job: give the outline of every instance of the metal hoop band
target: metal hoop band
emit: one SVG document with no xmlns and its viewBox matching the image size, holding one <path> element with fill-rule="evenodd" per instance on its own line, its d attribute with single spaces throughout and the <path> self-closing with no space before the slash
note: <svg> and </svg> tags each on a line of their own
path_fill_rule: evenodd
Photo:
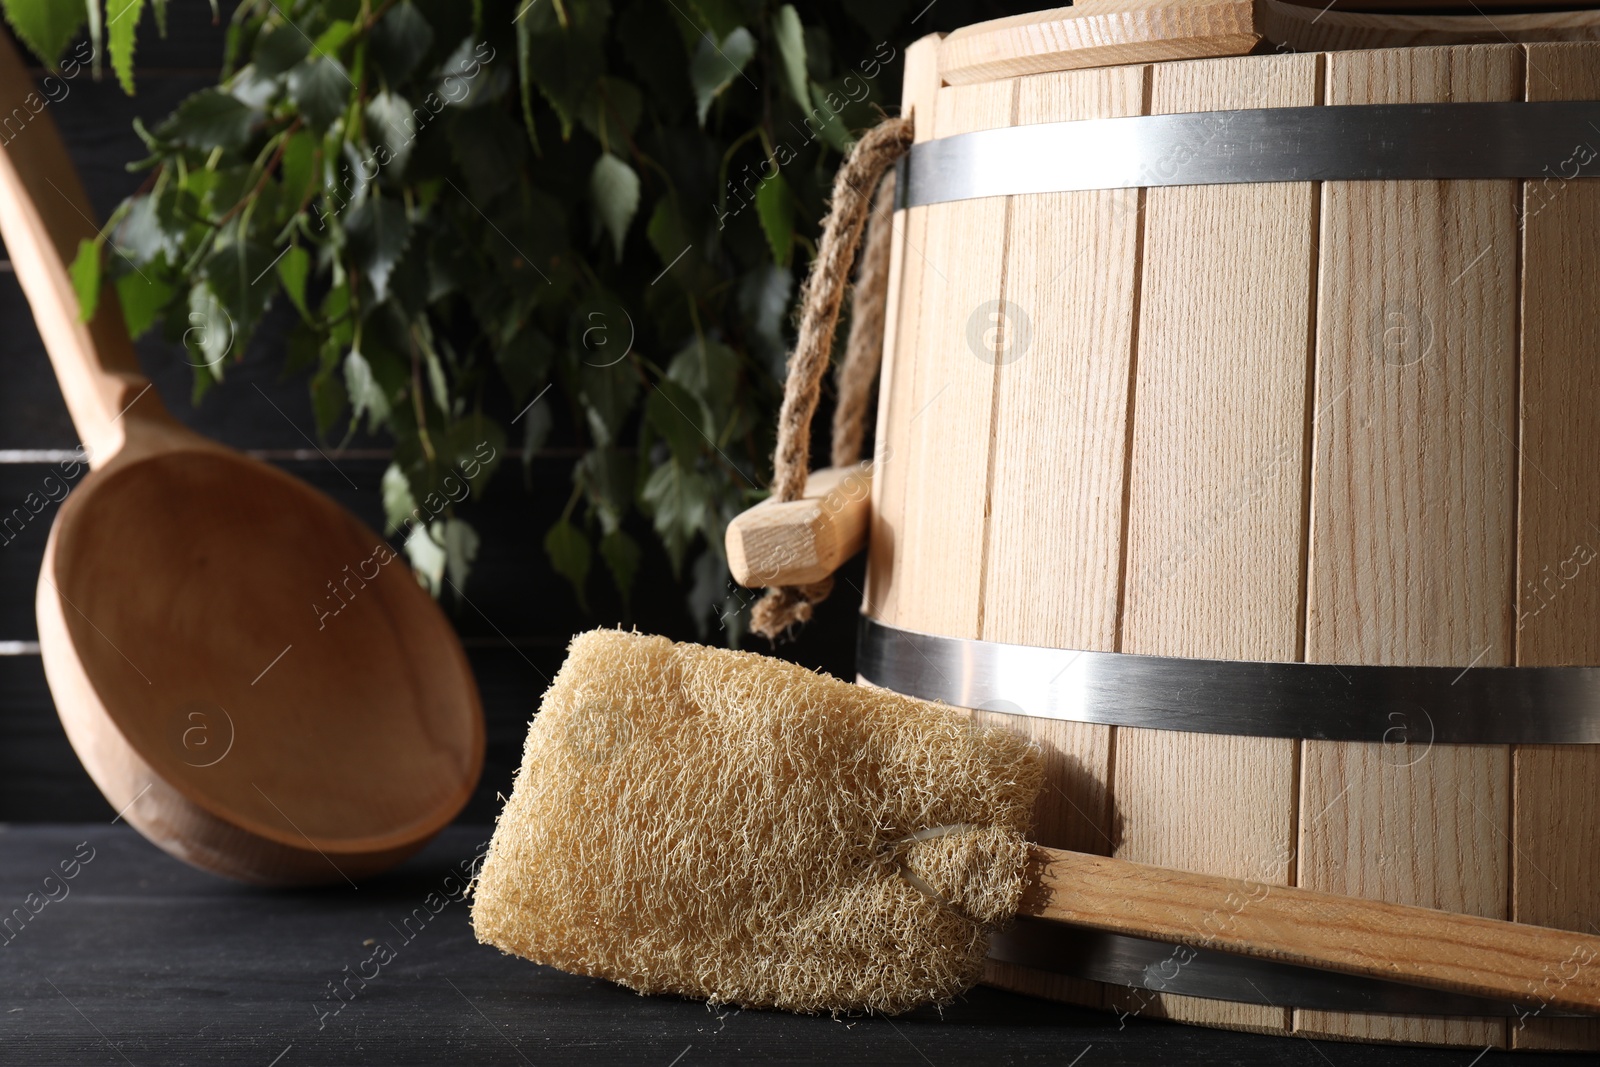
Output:
<svg viewBox="0 0 1600 1067">
<path fill-rule="evenodd" d="M 866 681 L 907 695 L 963 707 L 1107 725 L 1219 734 L 1385 743 L 1408 746 L 1409 760 L 1419 759 L 1431 744 L 1600 744 L 1600 667 L 1418 667 L 1209 660 L 1056 649 L 932 635 L 893 627 L 864 616 L 858 634 L 858 671 Z"/>
<path fill-rule="evenodd" d="M 1600 101 L 1543 101 L 1536 102 L 1352 105 L 1203 112 L 1034 124 L 961 134 L 913 145 L 897 188 L 897 207 L 917 207 L 981 197 L 1100 189 L 1335 180 L 1490 179 L 1546 178 L 1559 182 L 1600 173 Z"/>
</svg>

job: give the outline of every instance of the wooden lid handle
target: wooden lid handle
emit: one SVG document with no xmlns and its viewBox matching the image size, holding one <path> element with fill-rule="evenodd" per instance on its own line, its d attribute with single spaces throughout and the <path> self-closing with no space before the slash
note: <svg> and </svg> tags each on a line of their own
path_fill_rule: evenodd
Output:
<svg viewBox="0 0 1600 1067">
<path fill-rule="evenodd" d="M 1022 913 L 1111 932 L 1472 995 L 1600 1015 L 1600 936 L 1170 869 L 1035 846 Z"/>
<path fill-rule="evenodd" d="M 138 419 L 171 421 L 140 369 L 113 290 L 103 292 L 95 318 L 88 324 L 79 321 L 79 306 L 68 270 L 81 240 L 93 239 L 99 231 L 92 208 L 49 111 L 49 101 L 39 93 L 13 44 L 0 34 L 0 116 L 28 115 L 26 123 L 15 129 L 10 118 L 0 130 L 0 233 L 53 365 L 75 427 L 97 466 L 121 449 L 136 402 Z"/>
</svg>

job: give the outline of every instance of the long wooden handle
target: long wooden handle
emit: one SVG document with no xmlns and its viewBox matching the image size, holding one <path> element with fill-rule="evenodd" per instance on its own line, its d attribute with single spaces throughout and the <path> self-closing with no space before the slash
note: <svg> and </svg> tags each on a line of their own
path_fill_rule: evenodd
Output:
<svg viewBox="0 0 1600 1067">
<path fill-rule="evenodd" d="M 788 502 L 766 501 L 740 514 L 726 527 L 725 542 L 728 564 L 734 580 L 747 587 L 811 584 L 827 577 L 865 545 L 870 513 L 871 466 L 869 462 L 846 468 L 827 468 L 810 473 L 802 499 Z"/>
<path fill-rule="evenodd" d="M 0 34 L 0 114 L 9 117 L 0 134 L 0 233 L 53 365 L 76 430 L 91 452 L 91 463 L 101 464 L 120 448 L 126 432 L 124 413 L 137 397 L 139 418 L 165 419 L 160 401 L 142 374 L 113 291 L 106 288 L 92 323 L 79 322 L 79 306 L 68 270 L 81 240 L 94 238 L 98 230 L 93 211 L 52 118 L 50 98 L 37 88 L 12 43 Z M 55 85 L 71 84 L 57 77 Z"/>
<path fill-rule="evenodd" d="M 1538 1006 L 1600 1014 L 1600 936 L 1207 875 L 1034 846 L 1029 885 L 1020 913 L 1127 935 Z"/>
</svg>

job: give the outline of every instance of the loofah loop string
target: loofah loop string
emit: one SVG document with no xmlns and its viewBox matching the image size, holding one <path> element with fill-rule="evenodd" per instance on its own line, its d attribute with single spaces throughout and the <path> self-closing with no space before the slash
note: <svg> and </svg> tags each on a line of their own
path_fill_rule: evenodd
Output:
<svg viewBox="0 0 1600 1067">
<path fill-rule="evenodd" d="M 799 336 L 789 362 L 775 448 L 772 499 L 786 502 L 802 498 L 810 468 L 810 433 L 848 279 L 870 213 L 873 222 L 858 281 L 850 338 L 838 378 L 839 400 L 834 422 L 833 464 L 840 467 L 859 460 L 868 396 L 881 359 L 893 201 L 893 167 L 913 143 L 911 119 L 888 119 L 864 134 L 844 159 L 837 174 L 816 257 L 802 291 Z M 831 593 L 832 583 L 828 580 L 805 586 L 773 587 L 752 611 L 752 630 L 772 640 L 791 626 L 809 621 L 813 606 Z M 875 208 L 872 195 L 882 184 Z"/>
</svg>

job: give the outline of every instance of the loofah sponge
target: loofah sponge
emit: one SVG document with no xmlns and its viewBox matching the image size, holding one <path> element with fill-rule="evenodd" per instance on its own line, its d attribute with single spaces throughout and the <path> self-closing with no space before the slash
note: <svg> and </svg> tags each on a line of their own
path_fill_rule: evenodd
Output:
<svg viewBox="0 0 1600 1067">
<path fill-rule="evenodd" d="M 478 940 L 565 971 L 608 978 L 645 993 L 675 993 L 723 1003 L 811 1012 L 867 1011 L 893 1013 L 955 996 L 978 979 L 991 927 L 1017 913 L 1029 850 L 1025 835 L 1043 774 L 1036 749 L 1010 733 L 974 727 L 950 709 L 839 681 L 766 657 L 604 629 L 577 636 L 530 729 L 515 790 L 500 818 L 475 890 L 472 917 Z"/>
</svg>

